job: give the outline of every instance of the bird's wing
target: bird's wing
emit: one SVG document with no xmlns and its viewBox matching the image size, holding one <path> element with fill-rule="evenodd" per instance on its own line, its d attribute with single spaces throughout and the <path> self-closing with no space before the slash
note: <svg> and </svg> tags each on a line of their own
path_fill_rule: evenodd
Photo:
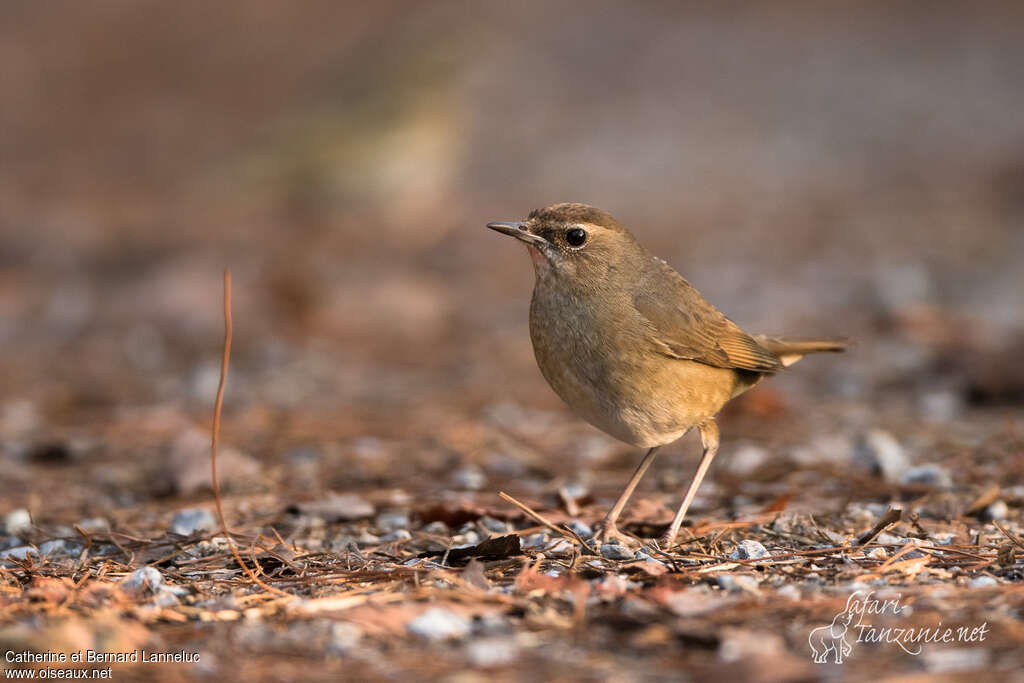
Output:
<svg viewBox="0 0 1024 683">
<path fill-rule="evenodd" d="M 644 276 L 633 298 L 634 307 L 648 323 L 653 340 L 667 356 L 695 361 L 716 367 L 766 372 L 777 372 L 783 367 L 778 357 L 762 346 L 703 298 L 695 288 L 665 263 L 657 260 Z"/>
</svg>

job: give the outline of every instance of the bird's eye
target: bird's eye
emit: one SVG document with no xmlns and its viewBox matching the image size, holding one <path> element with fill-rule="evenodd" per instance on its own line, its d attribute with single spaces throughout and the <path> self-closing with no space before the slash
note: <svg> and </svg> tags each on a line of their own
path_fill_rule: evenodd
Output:
<svg viewBox="0 0 1024 683">
<path fill-rule="evenodd" d="M 573 247 L 579 247 L 583 245 L 587 238 L 587 234 L 585 230 L 581 228 L 573 228 L 566 233 L 565 239 L 568 244 Z"/>
</svg>

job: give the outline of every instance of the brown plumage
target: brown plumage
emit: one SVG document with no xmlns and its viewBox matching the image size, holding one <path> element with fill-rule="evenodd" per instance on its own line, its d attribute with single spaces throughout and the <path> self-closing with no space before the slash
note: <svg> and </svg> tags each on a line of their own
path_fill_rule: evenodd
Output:
<svg viewBox="0 0 1024 683">
<path fill-rule="evenodd" d="M 558 395 L 587 421 L 620 440 L 650 449 L 619 501 L 607 515 L 600 538 L 620 537 L 614 523 L 658 447 L 674 441 L 695 426 L 700 430 L 706 453 L 665 540 L 670 544 L 717 449 L 718 433 L 714 417 L 727 401 L 809 353 L 844 350 L 840 340 L 791 340 L 749 335 L 702 297 L 697 290 L 665 262 L 646 251 L 623 225 L 604 211 L 582 204 L 568 203 L 535 210 L 522 222 L 488 224 L 491 228 L 525 241 L 535 267 L 536 281 L 530 311 L 530 334 L 540 371 Z"/>
</svg>

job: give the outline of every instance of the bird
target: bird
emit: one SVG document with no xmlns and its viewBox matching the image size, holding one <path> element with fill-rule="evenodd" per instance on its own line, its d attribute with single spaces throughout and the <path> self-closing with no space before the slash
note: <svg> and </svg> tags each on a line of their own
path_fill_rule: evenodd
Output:
<svg viewBox="0 0 1024 683">
<path fill-rule="evenodd" d="M 488 223 L 486 227 L 525 243 L 535 270 L 535 283 L 529 311 L 529 332 L 538 368 L 553 390 L 580 417 L 617 440 L 648 450 L 620 496 L 605 516 L 594 537 L 598 543 L 617 542 L 632 546 L 636 541 L 619 531 L 617 521 L 658 450 L 696 427 L 704 452 L 679 508 L 660 542 L 663 549 L 671 548 L 694 497 L 719 448 L 720 433 L 715 417 L 727 402 L 811 353 L 844 351 L 845 339 L 798 339 L 749 335 L 710 303 L 670 265 L 644 248 L 624 225 L 603 210 L 581 203 L 561 203 L 531 211 L 525 220 Z"/>
</svg>

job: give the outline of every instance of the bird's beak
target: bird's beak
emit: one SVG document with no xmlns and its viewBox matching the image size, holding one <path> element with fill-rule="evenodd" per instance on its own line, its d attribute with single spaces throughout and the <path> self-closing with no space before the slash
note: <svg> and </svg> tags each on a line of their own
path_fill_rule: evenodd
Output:
<svg viewBox="0 0 1024 683">
<path fill-rule="evenodd" d="M 512 236 L 528 244 L 539 246 L 548 244 L 547 240 L 530 232 L 524 222 L 493 222 L 487 224 L 487 227 L 501 233 Z"/>
</svg>

